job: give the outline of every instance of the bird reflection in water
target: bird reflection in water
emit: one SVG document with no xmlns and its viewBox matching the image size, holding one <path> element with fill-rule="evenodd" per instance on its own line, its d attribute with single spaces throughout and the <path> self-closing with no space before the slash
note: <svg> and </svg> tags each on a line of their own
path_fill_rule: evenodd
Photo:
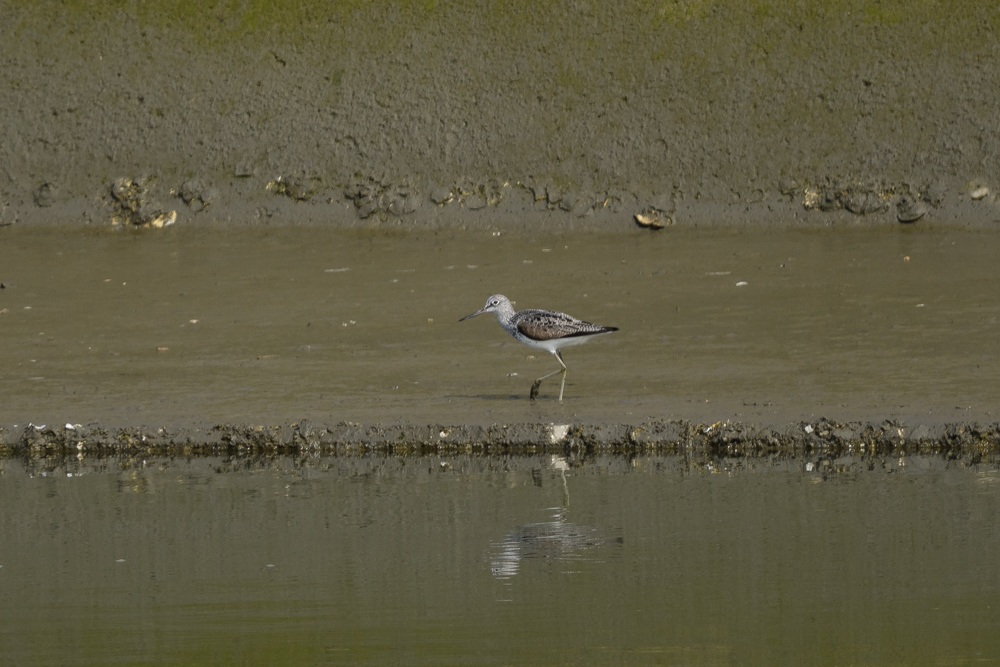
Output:
<svg viewBox="0 0 1000 667">
<path fill-rule="evenodd" d="M 492 543 L 490 557 L 491 571 L 494 577 L 501 580 L 509 579 L 519 573 L 522 561 L 537 559 L 559 562 L 577 562 L 598 560 L 587 553 L 610 541 L 598 527 L 573 523 L 566 520 L 569 509 L 569 487 L 565 473 L 571 468 L 565 457 L 553 455 L 549 466 L 560 474 L 563 490 L 563 501 L 561 506 L 556 508 L 551 521 L 524 524 L 508 531 L 501 541 Z M 541 485 L 541 475 L 533 473 L 536 484 Z M 612 542 L 622 543 L 621 537 Z"/>
</svg>

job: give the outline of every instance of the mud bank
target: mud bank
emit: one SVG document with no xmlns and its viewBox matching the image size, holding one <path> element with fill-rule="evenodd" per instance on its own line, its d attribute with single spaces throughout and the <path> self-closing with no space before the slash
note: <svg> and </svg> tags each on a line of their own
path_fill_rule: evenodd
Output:
<svg viewBox="0 0 1000 667">
<path fill-rule="evenodd" d="M 779 233 L 681 228 L 659 234 L 494 234 L 487 232 L 373 234 L 288 226 L 275 229 L 199 229 L 184 227 L 138 234 L 35 227 L 3 229 L 0 247 L 0 371 L 2 440 L 9 453 L 152 451 L 332 451 L 474 449 L 483 452 L 575 447 L 624 451 L 694 449 L 757 452 L 887 448 L 996 448 L 1000 363 L 996 346 L 1000 307 L 996 284 L 997 232 L 911 228 L 902 233 L 867 230 L 787 230 Z M 527 399 L 532 380 L 554 370 L 550 355 L 534 354 L 486 319 L 458 322 L 500 289 L 519 300 L 518 307 L 551 306 L 620 328 L 612 337 L 571 351 L 565 401 L 558 401 L 559 383 L 545 384 L 537 401 Z"/>
<path fill-rule="evenodd" d="M 0 84 L 4 121 L 0 134 L 0 224 L 297 224 L 453 226 L 631 226 L 642 211 L 665 224 L 826 223 L 841 221 L 894 224 L 933 220 L 990 227 L 1000 221 L 1000 116 L 1000 71 L 994 65 L 1000 38 L 1000 7 L 964 0 L 915 10 L 911 2 L 816 1 L 790 4 L 728 1 L 671 3 L 345 3 L 294 2 L 252 3 L 235 12 L 223 3 L 7 3 L 0 11 Z"/>
<path fill-rule="evenodd" d="M 94 425 L 67 424 L 63 426 L 34 425 L 0 428 L 0 454 L 7 457 L 30 457 L 172 455 L 229 455 L 388 454 L 472 453 L 483 454 L 535 454 L 541 452 L 635 454 L 644 453 L 750 457 L 799 454 L 856 455 L 944 454 L 956 457 L 996 456 L 1000 451 L 1000 423 L 980 424 L 909 425 L 891 421 L 876 423 L 823 421 L 772 426 L 735 423 L 697 424 L 679 419 L 635 424 L 531 424 L 395 426 L 391 425 L 342 423 L 330 426 L 316 425 L 306 421 L 287 426 L 223 425 L 202 429 L 135 427 L 111 428 Z"/>
</svg>

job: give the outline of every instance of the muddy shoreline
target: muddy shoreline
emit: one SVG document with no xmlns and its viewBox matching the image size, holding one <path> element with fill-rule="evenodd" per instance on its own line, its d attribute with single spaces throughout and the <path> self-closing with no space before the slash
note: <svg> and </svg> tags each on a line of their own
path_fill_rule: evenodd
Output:
<svg viewBox="0 0 1000 667">
<path fill-rule="evenodd" d="M 1000 219 L 1000 118 L 1000 73 L 992 66 L 1000 37 L 1000 9 L 962 1 L 938 12 L 915 12 L 902 0 L 873 6 L 864 2 L 813 2 L 786 7 L 733 2 L 533 4 L 532 9 L 463 3 L 368 5 L 278 2 L 233 13 L 221 7 L 88 7 L 27 1 L 0 9 L 4 126 L 0 131 L 0 225 L 322 224 L 360 226 L 630 229 L 643 211 L 667 224 L 704 225 L 942 223 L 993 227 Z"/>
<path fill-rule="evenodd" d="M 1000 223 L 1000 71 L 993 65 L 1000 42 L 1000 8 L 960 1 L 937 12 L 917 12 L 906 2 L 816 1 L 787 7 L 727 1 L 615 5 L 545 2 L 526 8 L 452 2 L 376 4 L 275 2 L 234 13 L 218 5 L 84 6 L 29 2 L 0 7 L 0 83 L 4 123 L 0 131 L 0 227 L 134 228 L 304 226 L 371 231 L 452 229 L 521 235 L 581 230 L 636 234 L 638 226 L 762 229 L 810 227 L 996 230 Z M 653 413 L 687 417 L 676 421 L 612 419 L 567 425 L 557 438 L 549 421 L 497 419 L 495 426 L 424 424 L 412 418 L 399 425 L 300 422 L 296 425 L 122 426 L 98 413 L 88 426 L 5 426 L 0 429 L 3 456 L 36 456 L 110 453 L 507 451 L 564 450 L 735 452 L 747 456 L 789 452 L 928 451 L 997 452 L 999 426 L 971 421 L 923 425 L 888 410 L 880 422 L 849 406 L 841 413 L 855 421 L 797 421 L 802 412 L 785 411 L 774 424 L 726 419 L 714 425 L 673 409 Z M 19 276 L 0 275 L 10 303 L 33 288 Z"/>
<path fill-rule="evenodd" d="M 682 420 L 666 420 L 635 424 L 517 424 L 428 426 L 341 423 L 333 426 L 316 425 L 306 421 L 286 426 L 221 425 L 208 428 L 103 427 L 97 424 L 53 426 L 30 424 L 22 428 L 10 427 L 0 429 L 0 456 L 36 458 L 78 456 L 199 455 L 229 454 L 238 456 L 335 454 L 342 455 L 396 455 L 473 453 L 487 455 L 554 453 L 669 454 L 687 453 L 701 457 L 766 457 L 776 455 L 850 455 L 897 456 L 919 454 L 938 454 L 950 457 L 994 457 L 1000 453 L 1000 423 L 976 424 L 907 425 L 892 421 L 877 423 L 823 421 L 772 426 L 736 423 L 696 424 Z"/>
<path fill-rule="evenodd" d="M 205 230 L 182 227 L 132 235 L 36 227 L 2 229 L 0 311 L 5 343 L 0 352 L 0 383 L 4 388 L 0 438 L 6 456 L 97 456 L 121 453 L 332 453 L 474 451 L 484 453 L 565 451 L 736 453 L 749 456 L 802 452 L 996 452 L 998 439 L 995 262 L 995 232 L 911 228 L 903 234 L 864 230 L 737 233 L 678 229 L 657 234 L 495 236 L 484 232 L 378 235 L 301 228 Z M 550 371 L 550 360 L 532 354 L 489 321 L 458 322 L 499 286 L 528 306 L 552 305 L 621 327 L 615 336 L 573 352 L 566 402 L 558 402 L 558 385 L 546 386 L 536 402 L 527 399 L 531 379 Z"/>
</svg>

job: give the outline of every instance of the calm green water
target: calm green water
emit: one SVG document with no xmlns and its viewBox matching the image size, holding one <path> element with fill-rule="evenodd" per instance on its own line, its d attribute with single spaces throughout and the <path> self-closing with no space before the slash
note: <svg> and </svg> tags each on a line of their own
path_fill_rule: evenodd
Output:
<svg viewBox="0 0 1000 667">
<path fill-rule="evenodd" d="M 997 461 L 971 464 L 935 458 L 687 461 L 681 458 L 477 458 L 331 458 L 258 460 L 191 459 L 75 461 L 57 464 L 8 460 L 0 462 L 0 643 L 4 664 L 686 664 L 994 664 L 1000 661 L 1000 468 Z"/>
</svg>

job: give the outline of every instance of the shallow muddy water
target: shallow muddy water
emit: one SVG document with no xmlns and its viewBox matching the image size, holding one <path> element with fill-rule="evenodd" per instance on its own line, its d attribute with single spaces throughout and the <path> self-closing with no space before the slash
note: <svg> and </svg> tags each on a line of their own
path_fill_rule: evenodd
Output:
<svg viewBox="0 0 1000 667">
<path fill-rule="evenodd" d="M 0 461 L 0 650 L 7 664 L 746 664 L 992 664 L 1000 660 L 1000 536 L 997 462 L 968 464 L 937 457 L 688 460 L 680 457 L 501 458 L 456 456 L 407 458 L 137 459 Z"/>
<path fill-rule="evenodd" d="M 198 424 L 239 423 L 281 424 L 306 418 L 322 424 L 346 421 L 392 423 L 607 422 L 662 418 L 786 422 L 821 417 L 840 419 L 897 418 L 920 422 L 995 421 L 1000 385 L 1000 293 L 996 283 L 1000 233 L 896 226 L 891 228 L 756 230 L 669 228 L 658 233 L 550 233 L 347 231 L 313 227 L 230 229 L 180 227 L 146 233 L 66 229 L 0 228 L 0 377 L 4 405 L 0 423 Z M 532 380 L 559 367 L 549 354 L 528 349 L 505 334 L 490 315 L 458 323 L 498 291 L 525 307 L 555 308 L 621 331 L 567 351 L 566 401 L 557 403 L 558 377 L 545 383 L 538 401 L 526 400 Z"/>
</svg>

